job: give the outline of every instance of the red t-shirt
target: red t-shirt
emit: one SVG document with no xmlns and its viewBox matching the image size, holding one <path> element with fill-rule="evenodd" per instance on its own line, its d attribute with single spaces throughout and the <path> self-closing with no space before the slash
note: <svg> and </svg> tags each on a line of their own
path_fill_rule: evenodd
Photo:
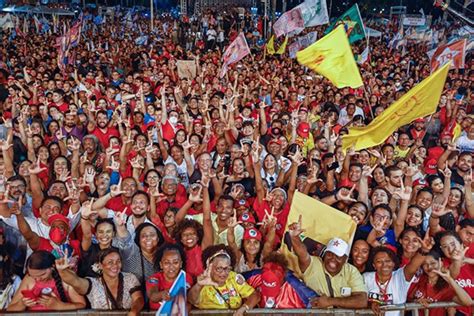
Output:
<svg viewBox="0 0 474 316">
<path fill-rule="evenodd" d="M 278 213 L 273 215 L 277 218 L 276 233 L 280 240 L 282 239 L 284 234 L 290 209 L 290 205 L 286 202 L 284 205 L 282 210 Z M 266 200 L 263 200 L 261 204 L 256 198 L 253 204 L 253 208 L 255 211 L 259 222 L 263 221 L 266 214 L 265 209 L 270 215 L 271 211 L 271 208 Z"/>
<path fill-rule="evenodd" d="M 193 249 L 185 250 L 186 256 L 186 273 L 194 280 L 196 280 L 198 276 L 202 274 L 204 271 L 204 269 L 202 261 L 202 249 L 200 245 L 196 245 Z"/>
<path fill-rule="evenodd" d="M 110 147 L 109 146 L 109 141 L 111 137 L 120 137 L 120 135 L 117 129 L 113 128 L 106 128 L 106 132 L 105 133 L 100 130 L 97 126 L 92 132 L 91 134 L 95 135 L 104 148 Z"/>
<path fill-rule="evenodd" d="M 433 302 L 449 302 L 456 296 L 453 288 L 449 286 L 445 286 L 440 290 L 435 289 L 434 286 L 429 284 L 427 275 L 423 274 L 417 283 L 413 283 L 410 287 L 408 293 L 408 301 L 414 302 L 422 298 L 428 299 Z M 445 316 L 445 308 L 435 308 L 429 310 L 429 316 Z M 424 310 L 419 310 L 419 316 L 424 316 Z"/>
<path fill-rule="evenodd" d="M 40 237 L 39 236 L 40 240 L 39 246 L 37 250 L 43 250 L 51 252 L 55 249 L 54 248 L 51 244 L 51 242 L 50 240 L 43 237 Z M 70 246 L 74 249 L 75 254 L 79 255 L 80 253 L 80 242 L 77 240 L 70 240 L 69 242 Z"/>
<path fill-rule="evenodd" d="M 114 211 L 115 212 L 123 212 L 124 209 L 126 209 L 126 215 L 129 216 L 132 214 L 130 204 L 125 204 L 122 199 L 121 196 L 117 196 L 112 198 L 106 203 L 105 207 Z"/>
<path fill-rule="evenodd" d="M 455 280 L 461 288 L 463 288 L 471 298 L 474 298 L 474 265 L 468 264 L 463 264 L 460 270 L 460 274 L 458 276 Z M 459 307 L 456 309 L 466 315 L 472 315 L 472 307 Z M 470 247 L 465 256 L 469 258 L 474 258 L 474 247 Z M 451 263 L 450 259 L 445 258 L 443 261 L 444 266 L 448 267 Z"/>
<path fill-rule="evenodd" d="M 170 290 L 174 282 L 170 282 L 166 280 L 163 272 L 157 272 L 149 277 L 146 282 L 146 289 L 147 291 L 152 288 L 157 287 L 159 291 Z M 187 274 L 186 275 L 186 288 L 188 289 L 193 285 L 193 281 L 191 277 Z M 158 310 L 161 306 L 161 302 L 155 303 L 150 301 L 150 309 L 154 310 Z"/>
<path fill-rule="evenodd" d="M 174 200 L 170 202 L 166 199 L 159 202 L 156 204 L 157 213 L 163 221 L 163 219 L 167 209 L 171 207 L 179 209 L 185 204 L 187 200 L 187 196 L 185 192 L 184 193 L 179 190 L 177 190 Z"/>
</svg>

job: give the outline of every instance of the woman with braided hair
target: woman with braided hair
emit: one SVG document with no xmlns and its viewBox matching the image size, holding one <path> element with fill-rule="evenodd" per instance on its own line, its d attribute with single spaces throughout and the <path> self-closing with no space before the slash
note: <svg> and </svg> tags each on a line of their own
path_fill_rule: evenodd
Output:
<svg viewBox="0 0 474 316">
<path fill-rule="evenodd" d="M 55 267 L 55 258 L 49 251 L 36 251 L 28 258 L 26 266 L 27 268 L 27 274 L 22 281 L 19 288 L 6 311 L 40 311 L 55 310 L 59 311 L 83 309 L 86 305 L 84 297 L 80 295 L 70 286 L 63 282 Z"/>
</svg>

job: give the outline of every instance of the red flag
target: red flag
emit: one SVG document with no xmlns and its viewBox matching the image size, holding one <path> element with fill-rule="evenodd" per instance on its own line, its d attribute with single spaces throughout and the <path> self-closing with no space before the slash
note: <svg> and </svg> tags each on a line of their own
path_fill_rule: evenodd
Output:
<svg viewBox="0 0 474 316">
<path fill-rule="evenodd" d="M 457 41 L 450 44 L 446 44 L 428 52 L 428 56 L 430 57 L 431 72 L 433 72 L 448 62 L 453 61 L 451 69 L 455 69 L 464 68 L 465 62 L 466 38 L 461 40 Z"/>
<path fill-rule="evenodd" d="M 223 65 L 220 76 L 222 78 L 225 74 L 229 65 L 239 61 L 251 53 L 245 37 L 242 31 L 233 42 L 229 46 L 224 53 L 223 58 Z"/>
</svg>

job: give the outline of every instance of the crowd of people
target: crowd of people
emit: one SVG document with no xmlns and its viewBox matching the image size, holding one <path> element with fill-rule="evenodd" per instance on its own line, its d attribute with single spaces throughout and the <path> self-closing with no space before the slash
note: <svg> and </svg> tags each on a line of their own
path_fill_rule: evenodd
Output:
<svg viewBox="0 0 474 316">
<path fill-rule="evenodd" d="M 125 11 L 99 25 L 85 17 L 79 44 L 71 49 L 67 64 L 58 63 L 57 32 L 37 33 L 32 23 L 26 36 L 3 30 L 0 48 L 0 82 L 3 88 L 0 152 L 0 309 L 4 311 L 59 311 L 83 309 L 124 310 L 133 316 L 146 309 L 156 310 L 172 298 L 169 291 L 181 270 L 186 272 L 188 306 L 192 309 L 231 309 L 239 316 L 254 308 L 370 308 L 377 314 L 383 313 L 383 306 L 416 301 L 426 307 L 435 302 L 457 302 L 459 307 L 430 309 L 429 315 L 471 315 L 474 295 L 474 233 L 473 166 L 474 139 L 472 79 L 474 72 L 472 56 L 466 55 L 464 70 L 450 70 L 437 112 L 401 128 L 379 146 L 359 151 L 341 149 L 341 138 L 351 128 L 365 126 L 430 73 L 426 43 L 408 42 L 399 50 L 388 47 L 398 24 L 378 25 L 384 36 L 370 40 L 370 60 L 359 67 L 366 89 L 336 88 L 326 79 L 304 68 L 286 54 L 271 57 L 258 44 L 262 38 L 262 18 L 230 12 L 207 12 L 201 16 L 175 18 L 167 14 L 159 15 L 151 31 L 148 18 L 136 15 L 125 19 Z M 335 235 L 322 250 L 304 241 L 305 217 L 289 224 L 288 216 L 296 190 L 349 215 L 358 225 L 352 244 Z M 224 78 L 219 77 L 224 49 L 240 32 L 244 32 L 253 54 L 230 66 Z M 195 61 L 196 77 L 178 76 L 177 60 Z M 279 249 L 287 235 L 297 262 L 294 267 Z M 433 25 L 444 30 L 444 40 L 460 25 Z M 353 44 L 354 54 L 360 54 L 367 42 Z M 309 29 L 323 35 L 326 25 Z M 147 41 L 138 43 L 135 39 L 147 35 Z M 384 314 L 401 315 L 398 311 Z"/>
</svg>

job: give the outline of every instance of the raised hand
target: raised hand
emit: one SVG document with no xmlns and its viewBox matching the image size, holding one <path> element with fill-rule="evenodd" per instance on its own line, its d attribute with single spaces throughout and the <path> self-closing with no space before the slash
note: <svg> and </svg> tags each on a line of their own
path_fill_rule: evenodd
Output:
<svg viewBox="0 0 474 316">
<path fill-rule="evenodd" d="M 142 162 L 140 162 L 138 156 L 137 156 L 130 160 L 130 161 L 132 168 L 137 169 L 144 169 L 144 166 Z"/>
<path fill-rule="evenodd" d="M 452 278 L 451 273 L 450 275 L 450 270 L 443 266 L 443 264 L 441 259 L 440 257 L 438 261 L 439 263 L 439 267 L 441 267 L 437 270 L 433 270 L 433 271 L 446 281 L 449 282 Z"/>
<path fill-rule="evenodd" d="M 114 222 L 115 220 L 116 225 L 122 227 L 120 226 L 125 226 L 127 221 L 126 209 L 121 212 L 119 212 L 115 213 Z"/>
<path fill-rule="evenodd" d="M 378 165 L 376 163 L 373 167 L 367 166 L 369 165 L 364 165 L 362 169 L 362 177 L 366 177 L 365 178 L 372 176 L 373 171 L 377 168 Z"/>
<path fill-rule="evenodd" d="M 60 272 L 62 271 L 70 268 L 68 252 L 68 251 L 67 247 L 64 252 L 64 256 L 62 256 L 59 258 L 55 260 L 55 265 L 56 269 Z"/>
<path fill-rule="evenodd" d="M 412 187 L 404 187 L 403 180 L 401 183 L 401 188 L 397 188 L 394 193 L 394 196 L 399 199 L 404 201 L 408 201 L 411 199 L 412 189 L 413 191 Z"/>
<path fill-rule="evenodd" d="M 233 209 L 233 216 L 228 218 L 227 224 L 228 228 L 234 228 L 238 225 L 242 223 L 241 221 L 237 221 L 237 214 L 235 209 Z"/>
<path fill-rule="evenodd" d="M 94 183 L 94 178 L 95 180 L 96 173 L 95 169 L 91 166 L 87 166 L 89 167 L 86 167 L 84 175 L 84 181 L 88 184 Z"/>
<path fill-rule="evenodd" d="M 450 209 L 446 209 L 447 201 L 446 199 L 443 204 L 436 203 L 432 205 L 432 216 L 434 215 L 435 218 L 438 218 L 446 214 L 450 213 Z"/>
<path fill-rule="evenodd" d="M 14 146 L 13 145 L 11 141 L 12 136 L 9 134 L 6 140 L 0 139 L 0 147 L 2 151 L 6 151 L 10 148 Z"/>
<path fill-rule="evenodd" d="M 212 280 L 210 271 L 211 271 L 213 264 L 214 263 L 210 263 L 208 267 L 206 269 L 197 279 L 197 283 L 201 286 L 214 286 L 214 287 L 218 286 L 218 284 Z"/>
<path fill-rule="evenodd" d="M 298 237 L 306 230 L 302 228 L 302 215 L 299 215 L 298 222 L 294 223 L 293 223 L 288 227 L 290 236 L 293 237 Z"/>
<path fill-rule="evenodd" d="M 201 187 L 203 186 L 199 185 L 199 189 L 197 190 L 190 189 L 192 190 L 190 190 L 189 199 L 188 197 L 189 201 L 190 201 L 194 203 L 200 203 L 204 200 L 201 197 L 201 193 L 203 188 Z"/>
<path fill-rule="evenodd" d="M 93 198 L 89 201 L 85 201 L 82 206 L 81 209 L 81 216 L 85 218 L 90 218 L 91 215 L 97 213 L 97 211 L 93 211 L 92 206 L 94 202 L 94 198 Z"/>
<path fill-rule="evenodd" d="M 111 169 L 110 170 L 118 172 L 120 168 L 120 164 L 117 160 L 116 162 L 114 158 L 112 155 L 111 161 L 109 166 L 107 166 L 107 169 Z"/>
<path fill-rule="evenodd" d="M 427 231 L 425 234 L 424 238 L 422 239 L 418 237 L 418 241 L 419 241 L 422 247 L 421 248 L 424 252 L 428 252 L 432 249 L 435 244 L 434 237 L 433 239 L 430 235 L 430 231 L 429 227 Z"/>
<path fill-rule="evenodd" d="M 28 168 L 30 174 L 34 174 L 36 175 L 48 169 L 40 166 L 40 161 L 38 157 L 35 164 L 30 164 L 30 166 Z"/>
<path fill-rule="evenodd" d="M 110 193 L 111 197 L 115 197 L 120 195 L 126 192 L 121 189 L 122 179 L 121 177 L 117 185 L 112 185 L 110 188 Z"/>
<path fill-rule="evenodd" d="M 355 186 L 354 184 L 350 190 L 345 189 L 347 188 L 342 188 L 337 192 L 336 197 L 338 201 L 354 202 L 358 201 L 351 197 L 351 196 L 354 190 L 355 190 Z"/>
</svg>

